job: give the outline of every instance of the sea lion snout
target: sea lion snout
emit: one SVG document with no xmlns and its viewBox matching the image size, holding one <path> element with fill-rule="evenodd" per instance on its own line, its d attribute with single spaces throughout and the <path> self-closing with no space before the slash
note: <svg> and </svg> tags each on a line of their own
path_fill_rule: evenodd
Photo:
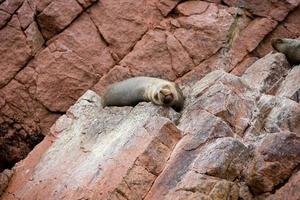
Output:
<svg viewBox="0 0 300 200">
<path fill-rule="evenodd" d="M 168 104 L 172 103 L 172 102 L 174 99 L 174 97 L 172 93 L 169 89 L 162 89 L 160 92 L 162 102 L 167 105 Z"/>
<path fill-rule="evenodd" d="M 169 95 L 164 96 L 163 101 L 164 104 L 170 104 L 173 100 L 173 95 L 171 94 Z"/>
</svg>

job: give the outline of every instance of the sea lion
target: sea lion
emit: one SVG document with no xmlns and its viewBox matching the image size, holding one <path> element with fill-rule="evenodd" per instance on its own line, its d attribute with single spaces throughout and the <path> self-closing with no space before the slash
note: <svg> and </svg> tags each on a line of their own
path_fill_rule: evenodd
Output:
<svg viewBox="0 0 300 200">
<path fill-rule="evenodd" d="M 176 83 L 161 79 L 157 78 L 141 76 L 127 79 L 113 84 L 107 87 L 102 97 L 102 103 L 103 107 L 108 106 L 134 106 L 140 102 L 144 101 L 148 102 L 152 102 L 157 105 L 171 106 L 174 110 L 179 111 L 183 108 L 184 99 L 185 99 L 181 90 Z"/>
<path fill-rule="evenodd" d="M 292 64 L 299 64 L 300 62 L 300 40 L 298 39 L 294 39 L 282 38 L 280 39 L 274 39 L 271 41 L 272 45 L 273 48 L 279 52 L 284 53 L 288 61 Z"/>
</svg>

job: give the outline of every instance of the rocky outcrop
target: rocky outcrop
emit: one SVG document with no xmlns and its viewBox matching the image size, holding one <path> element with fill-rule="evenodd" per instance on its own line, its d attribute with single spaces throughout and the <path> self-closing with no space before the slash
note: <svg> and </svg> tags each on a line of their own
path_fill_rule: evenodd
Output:
<svg viewBox="0 0 300 200">
<path fill-rule="evenodd" d="M 68 199 L 81 198 L 104 199 L 113 199 L 124 196 L 131 199 L 140 199 L 144 197 L 156 178 L 161 172 L 175 145 L 182 136 L 181 132 L 174 123 L 178 118 L 178 114 L 170 109 L 156 106 L 146 103 L 133 108 L 128 107 L 120 108 L 102 108 L 99 97 L 93 91 L 89 91 L 80 98 L 77 103 L 68 110 L 67 114 L 62 116 L 54 125 L 45 140 L 31 153 L 33 160 L 24 160 L 24 163 L 19 165 L 23 169 L 27 168 L 23 164 L 32 166 L 32 168 L 20 173 L 16 183 L 12 185 L 13 190 L 20 187 L 20 193 L 12 195 L 4 195 L 3 198 L 14 198 L 31 199 L 32 195 L 44 199 Z M 44 154 L 40 155 L 41 148 L 49 143 L 49 140 L 56 141 Z M 45 179 L 45 174 L 52 174 L 53 177 Z M 39 189 L 35 188 L 35 184 L 39 184 Z M 27 181 L 32 176 L 32 181 Z M 57 156 L 63 158 L 57 160 Z M 63 176 L 59 175 L 63 171 Z M 91 191 L 86 193 L 83 191 Z"/>
<path fill-rule="evenodd" d="M 176 113 L 173 109 L 143 102 L 134 107 L 101 107 L 101 97 L 89 90 L 53 125 L 48 136 L 22 161 L 13 168 L 13 175 L 1 198 L 6 199 L 30 199 L 34 196 L 39 199 L 145 199 L 149 200 L 182 199 L 229 199 L 233 200 L 244 199 L 298 199 L 297 187 L 300 162 L 300 131 L 299 126 L 300 106 L 298 102 L 292 99 L 293 95 L 278 95 L 284 88 L 288 89 L 297 68 L 290 68 L 284 55 L 279 52 L 265 56 L 250 66 L 241 78 L 220 69 L 210 73 L 189 88 L 185 87 L 186 101 L 182 113 Z M 272 87 L 275 95 L 265 93 Z M 255 76 L 259 71 L 264 72 L 260 77 Z"/>
<path fill-rule="evenodd" d="M 277 37 L 299 38 L 299 1 L 264 1 L 208 0 L 204 1 L 156 0 L 139 1 L 129 0 L 116 1 L 106 0 L 52 0 L 0 0 L 0 93 L 0 171 L 6 168 L 10 168 L 29 153 L 33 147 L 41 141 L 55 121 L 66 113 L 71 105 L 90 88 L 100 95 L 108 84 L 134 76 L 145 75 L 163 78 L 179 83 L 188 97 L 177 128 L 188 133 L 178 143 L 188 150 L 182 152 L 176 147 L 170 153 L 180 156 L 162 164 L 167 169 L 173 170 L 171 162 L 185 162 L 180 159 L 189 159 L 183 166 L 183 175 L 173 175 L 179 177 L 167 191 L 168 198 L 182 198 L 178 193 L 190 198 L 234 198 L 238 196 L 242 198 L 273 196 L 288 198 L 288 190 L 297 191 L 289 180 L 297 181 L 296 170 L 286 166 L 280 168 L 286 175 L 279 180 L 268 177 L 262 178 L 262 188 L 256 190 L 251 183 L 257 183 L 257 176 L 268 176 L 264 169 L 256 169 L 255 159 L 261 166 L 269 163 L 261 159 L 259 141 L 264 141 L 267 134 L 296 134 L 296 142 L 299 135 L 299 92 L 298 67 L 291 68 L 282 54 L 269 54 L 272 50 L 270 40 Z M 139 198 L 147 193 L 147 198 L 161 194 L 149 188 L 158 188 L 159 182 L 167 171 L 145 176 L 148 182 L 143 183 L 143 191 L 136 192 L 141 196 L 129 198 Z M 120 187 L 115 195 L 130 194 L 124 185 Z M 50 142 L 49 135 L 41 145 L 44 149 Z M 250 164 L 257 171 L 245 170 L 244 166 Z M 191 190 L 182 190 L 189 184 L 195 185 Z M 283 159 L 278 155 L 273 162 Z M 219 162 L 211 161 L 220 156 Z M 197 172 L 193 170 L 187 166 L 194 166 Z M 188 177 L 197 177 L 194 182 Z M 222 148 L 226 154 L 220 153 Z M 218 152 L 211 151 L 218 148 Z"/>
</svg>

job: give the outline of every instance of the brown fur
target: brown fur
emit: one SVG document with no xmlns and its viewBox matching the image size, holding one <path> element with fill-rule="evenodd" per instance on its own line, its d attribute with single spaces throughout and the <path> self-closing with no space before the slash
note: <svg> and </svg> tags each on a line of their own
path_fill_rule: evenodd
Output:
<svg viewBox="0 0 300 200">
<path fill-rule="evenodd" d="M 180 111 L 182 109 L 184 101 L 184 97 L 182 92 L 176 83 L 170 82 L 162 79 L 140 76 L 142 77 L 136 77 L 124 80 L 125 81 L 118 82 L 111 85 L 106 89 L 102 98 L 102 106 L 134 106 L 140 102 L 144 101 L 148 102 L 152 102 L 157 105 L 161 105 L 170 106 L 176 110 L 176 111 Z"/>
</svg>

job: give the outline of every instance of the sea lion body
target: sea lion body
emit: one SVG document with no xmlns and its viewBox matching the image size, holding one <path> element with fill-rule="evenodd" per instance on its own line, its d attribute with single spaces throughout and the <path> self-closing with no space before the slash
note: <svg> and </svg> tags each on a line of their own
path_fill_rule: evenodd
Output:
<svg viewBox="0 0 300 200">
<path fill-rule="evenodd" d="M 102 98 L 102 106 L 134 106 L 140 102 L 144 101 L 148 102 L 152 102 L 157 105 L 165 105 L 173 107 L 177 111 L 181 110 L 183 106 L 184 101 L 184 97 L 181 90 L 175 83 L 171 82 L 161 79 L 150 77 L 141 76 L 127 79 L 123 81 L 115 83 L 107 87 Z"/>
<path fill-rule="evenodd" d="M 288 61 L 292 64 L 299 64 L 300 62 L 300 40 L 298 39 L 293 39 L 283 38 L 281 39 L 276 39 L 272 40 L 272 44 L 273 48 L 279 52 L 284 53 Z"/>
</svg>

